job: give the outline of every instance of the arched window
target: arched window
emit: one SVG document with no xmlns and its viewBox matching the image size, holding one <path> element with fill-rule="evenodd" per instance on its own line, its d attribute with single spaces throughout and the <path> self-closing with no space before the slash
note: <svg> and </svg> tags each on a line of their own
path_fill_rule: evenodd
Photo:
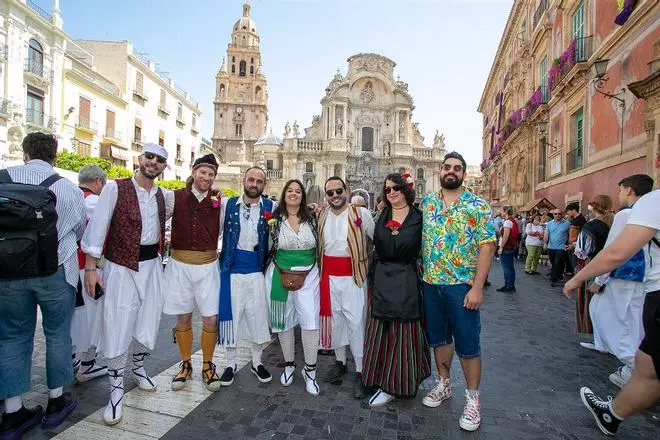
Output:
<svg viewBox="0 0 660 440">
<path fill-rule="evenodd" d="M 232 63 L 235 63 L 236 59 L 235 60 L 235 56 L 232 56 Z"/>
<path fill-rule="evenodd" d="M 260 86 L 257 86 L 255 89 L 255 96 L 258 98 L 262 97 L 261 96 L 261 92 L 262 90 Z"/>
<path fill-rule="evenodd" d="M 231 73 L 234 74 L 235 74 L 235 66 L 236 65 L 232 64 Z"/>
<path fill-rule="evenodd" d="M 424 179 L 424 169 L 422 168 L 418 168 L 417 171 L 417 179 Z"/>
<path fill-rule="evenodd" d="M 308 173 L 313 173 L 313 168 L 314 170 L 313 163 L 314 162 L 307 162 L 305 165 L 305 172 Z"/>
<path fill-rule="evenodd" d="M 251 64 L 254 64 L 254 58 L 251 58 Z"/>
<path fill-rule="evenodd" d="M 369 127 L 362 127 L 362 140 L 361 144 L 362 146 L 362 151 L 373 151 L 374 128 Z"/>
<path fill-rule="evenodd" d="M 224 95 L 226 90 L 225 86 L 224 84 L 220 84 L 219 91 L 220 95 Z"/>
<path fill-rule="evenodd" d="M 254 66 L 251 65 L 250 68 L 250 74 L 253 75 L 254 75 Z"/>
<path fill-rule="evenodd" d="M 239 76 L 246 76 L 246 62 L 243 60 L 241 60 L 239 64 Z"/>
<path fill-rule="evenodd" d="M 29 43 L 28 54 L 28 70 L 36 74 L 41 75 L 43 71 L 43 49 L 41 45 L 38 41 L 34 39 L 30 39 Z"/>
</svg>

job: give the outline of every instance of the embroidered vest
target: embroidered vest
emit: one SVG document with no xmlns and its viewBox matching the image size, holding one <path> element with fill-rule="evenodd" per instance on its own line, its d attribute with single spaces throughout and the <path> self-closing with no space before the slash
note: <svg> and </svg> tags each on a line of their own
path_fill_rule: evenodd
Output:
<svg viewBox="0 0 660 440">
<path fill-rule="evenodd" d="M 349 204 L 348 211 L 348 246 L 351 259 L 353 274 L 353 280 L 357 286 L 362 286 L 366 280 L 368 267 L 367 237 L 361 225 L 362 219 L 359 208 Z M 318 224 L 319 232 L 318 236 L 319 260 L 320 270 L 322 274 L 322 264 L 325 247 L 324 240 L 324 228 L 330 208 L 325 208 L 319 216 Z"/>
<path fill-rule="evenodd" d="M 190 184 L 185 188 L 174 191 L 175 201 L 172 220 L 171 247 L 178 250 L 203 251 L 217 249 L 220 227 L 219 221 L 220 207 L 214 208 L 210 193 L 200 202 L 191 191 Z"/>
<path fill-rule="evenodd" d="M 142 219 L 136 189 L 131 178 L 115 180 L 118 187 L 117 201 L 110 224 L 107 235 L 105 254 L 106 259 L 135 271 L 139 271 L 139 256 L 142 226 Z M 165 235 L 165 202 L 162 190 L 159 186 L 156 194 L 160 231 L 160 238 L 159 249 L 163 249 L 163 242 Z"/>
<path fill-rule="evenodd" d="M 235 252 L 237 248 L 240 235 L 240 206 L 238 203 L 238 196 L 227 200 L 223 230 L 222 250 L 220 258 L 222 270 L 228 270 L 231 268 Z M 273 202 L 269 199 L 262 196 L 260 208 L 260 217 L 257 225 L 259 238 L 258 242 L 257 251 L 262 262 L 262 271 L 265 271 L 268 254 L 268 225 L 263 214 L 267 211 L 272 212 Z"/>
</svg>

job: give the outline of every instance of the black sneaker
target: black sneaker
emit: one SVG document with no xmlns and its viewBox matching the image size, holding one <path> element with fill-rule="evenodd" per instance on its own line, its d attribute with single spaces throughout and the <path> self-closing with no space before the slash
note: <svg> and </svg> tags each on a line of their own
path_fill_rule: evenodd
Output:
<svg viewBox="0 0 660 440">
<path fill-rule="evenodd" d="M 496 291 L 501 292 L 516 292 L 516 288 L 514 287 L 509 287 L 503 286 L 503 287 L 496 289 Z"/>
<path fill-rule="evenodd" d="M 235 365 L 232 369 L 232 367 L 226 367 L 220 379 L 221 386 L 229 386 L 233 384 L 235 375 L 236 367 Z"/>
<path fill-rule="evenodd" d="M 41 426 L 44 429 L 51 429 L 60 425 L 73 411 L 77 407 L 78 399 L 74 397 L 72 397 L 70 393 L 66 393 L 55 399 L 49 399 L 45 414 Z"/>
<path fill-rule="evenodd" d="M 356 399 L 364 399 L 366 396 L 365 387 L 362 378 L 362 373 L 356 372 L 355 375 L 355 380 L 353 386 L 353 397 Z"/>
<path fill-rule="evenodd" d="M 616 434 L 619 425 L 622 420 L 617 417 L 612 413 L 610 408 L 611 398 L 606 401 L 599 398 L 587 387 L 582 387 L 580 391 L 581 399 L 584 404 L 594 417 L 599 428 L 604 434 L 612 436 Z"/>
<path fill-rule="evenodd" d="M 261 383 L 267 383 L 271 382 L 272 378 L 272 376 L 262 364 L 259 365 L 259 366 L 255 368 L 253 364 L 251 367 L 251 371 L 257 378 Z"/>
<path fill-rule="evenodd" d="M 333 385 L 341 385 L 343 381 L 343 377 L 347 372 L 347 366 L 340 362 L 336 360 L 335 364 L 330 369 L 326 375 L 324 382 L 329 383 Z"/>
<path fill-rule="evenodd" d="M 20 439 L 24 433 L 38 425 L 41 421 L 44 414 L 42 406 L 39 405 L 34 408 L 28 410 L 24 405 L 17 412 L 11 413 L 4 413 L 2 416 L 2 424 L 0 424 L 0 439 Z"/>
</svg>

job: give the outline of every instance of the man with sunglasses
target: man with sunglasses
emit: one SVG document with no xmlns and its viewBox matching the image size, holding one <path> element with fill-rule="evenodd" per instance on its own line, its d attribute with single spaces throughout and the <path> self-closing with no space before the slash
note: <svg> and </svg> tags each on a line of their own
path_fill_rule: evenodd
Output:
<svg viewBox="0 0 660 440">
<path fill-rule="evenodd" d="M 222 198 L 220 213 L 222 248 L 220 259 L 220 285 L 218 327 L 218 341 L 227 351 L 227 366 L 220 378 L 221 386 L 228 386 L 233 384 L 236 371 L 236 347 L 238 341 L 245 340 L 251 342 L 252 360 L 251 371 L 261 383 L 269 383 L 273 377 L 262 364 L 263 344 L 270 341 L 268 306 L 265 295 L 265 282 L 264 275 L 267 258 L 269 230 L 268 221 L 277 203 L 262 195 L 266 186 L 266 173 L 261 167 L 251 167 L 245 172 L 243 184 L 244 190 L 242 197 Z"/>
<path fill-rule="evenodd" d="M 452 396 L 450 372 L 454 350 L 458 355 L 466 380 L 466 403 L 459 424 L 462 429 L 472 431 L 478 429 L 481 423 L 479 389 L 481 374 L 480 345 L 480 316 L 479 307 L 483 301 L 483 291 L 495 250 L 495 234 L 491 209 L 487 202 L 473 194 L 463 186 L 467 163 L 459 153 L 451 152 L 446 155 L 440 173 L 441 190 L 437 193 L 424 196 L 420 206 L 423 216 L 422 240 L 423 280 L 423 297 L 426 331 L 429 344 L 433 349 L 440 379 L 438 383 L 421 402 L 426 406 L 434 408 Z"/>
<path fill-rule="evenodd" d="M 172 192 L 161 189 L 154 181 L 164 170 L 167 165 L 168 152 L 162 145 L 146 143 L 139 158 L 139 171 L 131 178 L 110 180 L 101 192 L 94 212 L 87 227 L 81 243 L 82 251 L 86 254 L 85 275 L 85 286 L 87 294 L 93 297 L 98 286 L 106 291 L 102 327 L 102 345 L 105 356 L 108 360 L 108 371 L 110 382 L 110 399 L 103 415 L 105 424 L 114 425 L 120 422 L 123 416 L 124 372 L 130 347 L 133 342 L 132 363 L 133 378 L 140 389 L 147 391 L 156 391 L 156 385 L 144 369 L 144 360 L 155 345 L 163 305 L 161 252 L 165 235 L 165 222 L 171 215 L 173 200 Z M 105 260 L 103 266 L 103 280 L 97 274 L 97 264 L 102 255 Z"/>
<path fill-rule="evenodd" d="M 354 397 L 360 399 L 366 397 L 362 380 L 362 366 L 365 326 L 365 309 L 368 256 L 367 238 L 372 239 L 375 226 L 371 213 L 365 208 L 348 204 L 346 183 L 340 178 L 335 176 L 328 179 L 325 184 L 326 199 L 328 206 L 319 214 L 319 254 L 321 258 L 320 309 L 320 345 L 325 349 L 335 349 L 336 363 L 328 372 L 325 382 L 340 386 L 347 371 L 346 360 L 346 346 L 350 345 L 356 366 L 355 380 L 353 390 Z"/>
<path fill-rule="evenodd" d="M 551 286 L 556 287 L 563 279 L 566 261 L 566 247 L 569 237 L 570 221 L 566 220 L 562 212 L 555 208 L 551 213 L 553 219 L 547 222 L 544 234 L 544 250 L 547 250 L 551 265 Z"/>
</svg>

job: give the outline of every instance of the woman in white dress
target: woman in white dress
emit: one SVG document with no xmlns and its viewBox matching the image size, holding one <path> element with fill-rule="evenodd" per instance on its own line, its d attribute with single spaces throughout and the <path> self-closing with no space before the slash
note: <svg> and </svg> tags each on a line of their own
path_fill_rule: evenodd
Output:
<svg viewBox="0 0 660 440">
<path fill-rule="evenodd" d="M 318 395 L 320 391 L 316 378 L 316 366 L 319 341 L 319 325 L 320 303 L 319 276 L 317 264 L 317 236 L 316 219 L 307 208 L 306 197 L 302 182 L 295 179 L 287 182 L 282 192 L 279 203 L 269 221 L 272 244 L 265 278 L 271 330 L 278 335 L 285 362 L 285 367 L 280 379 L 282 386 L 289 386 L 293 383 L 296 366 L 295 361 L 295 344 L 294 327 L 300 324 L 305 363 L 302 373 L 308 393 Z M 289 281 L 305 277 L 300 288 Z M 292 284 L 298 290 L 287 290 Z"/>
</svg>

